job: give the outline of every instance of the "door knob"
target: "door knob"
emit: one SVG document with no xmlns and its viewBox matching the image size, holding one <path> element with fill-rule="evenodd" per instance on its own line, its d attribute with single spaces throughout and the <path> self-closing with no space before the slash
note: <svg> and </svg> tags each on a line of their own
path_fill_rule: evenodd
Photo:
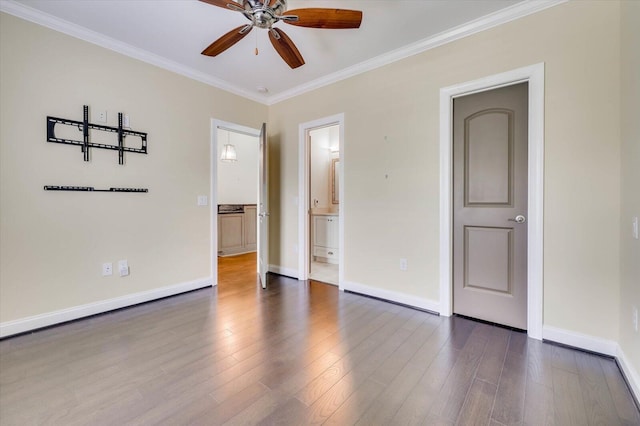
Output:
<svg viewBox="0 0 640 426">
<path fill-rule="evenodd" d="M 514 218 L 509 218 L 508 221 L 513 221 L 517 223 L 522 223 L 526 222 L 526 217 L 523 215 L 518 215 Z"/>
</svg>

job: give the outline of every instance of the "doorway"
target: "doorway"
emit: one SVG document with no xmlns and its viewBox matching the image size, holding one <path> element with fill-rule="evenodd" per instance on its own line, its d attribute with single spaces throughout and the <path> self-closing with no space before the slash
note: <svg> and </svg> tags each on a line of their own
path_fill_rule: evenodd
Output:
<svg viewBox="0 0 640 426">
<path fill-rule="evenodd" d="M 527 196 L 528 216 L 525 223 L 528 239 L 526 246 L 527 276 L 527 336 L 542 340 L 543 328 L 543 198 L 544 178 L 543 174 L 544 156 L 544 63 L 537 64 L 440 89 L 440 266 L 440 315 L 449 316 L 453 313 L 453 130 L 453 102 L 455 98 L 525 82 L 528 83 L 528 103 Z"/>
<path fill-rule="evenodd" d="M 455 98 L 453 102 L 453 313 L 521 329 L 527 329 L 527 231 L 526 227 L 527 207 L 527 172 L 528 82 L 503 87 Z"/>
<path fill-rule="evenodd" d="M 247 258 L 256 259 L 251 261 L 253 271 L 258 272 L 258 230 L 259 168 L 260 130 L 218 120 L 213 120 L 211 131 L 212 135 L 211 156 L 211 241 L 212 262 L 211 267 L 214 285 L 220 283 L 218 259 L 224 259 L 224 265 L 239 263 L 231 258 L 244 259 L 242 263 L 246 269 Z"/>
<path fill-rule="evenodd" d="M 340 206 L 338 181 L 340 160 L 339 155 L 339 125 L 331 125 L 326 127 L 315 128 L 308 131 L 309 154 L 308 159 L 309 181 L 309 189 L 307 202 L 310 206 L 309 218 L 310 226 L 309 234 L 310 248 L 309 278 L 318 281 L 338 286 L 339 264 L 339 250 L 338 243 L 339 221 L 338 215 Z"/>
<path fill-rule="evenodd" d="M 299 279 L 304 280 L 311 279 L 342 287 L 344 250 L 343 245 L 344 238 L 343 179 L 344 160 L 343 133 L 343 114 L 300 124 L 300 156 L 299 165 L 300 169 L 299 208 Z"/>
</svg>

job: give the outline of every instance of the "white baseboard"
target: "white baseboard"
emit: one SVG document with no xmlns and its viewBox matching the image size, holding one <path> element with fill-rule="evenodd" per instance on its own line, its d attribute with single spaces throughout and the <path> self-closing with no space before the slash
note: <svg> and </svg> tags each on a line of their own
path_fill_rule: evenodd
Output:
<svg viewBox="0 0 640 426">
<path fill-rule="evenodd" d="M 386 300 L 421 309 L 430 311 L 436 313 L 440 313 L 440 306 L 439 302 L 424 298 L 421 298 L 389 290 L 372 287 L 362 284 L 344 280 L 341 289 L 347 291 L 358 293 L 377 298 Z"/>
<path fill-rule="evenodd" d="M 269 272 L 273 272 L 273 273 L 293 278 L 298 279 L 298 271 L 297 269 L 287 268 L 282 267 L 278 265 L 269 264 L 268 269 L 269 267 Z"/>
<path fill-rule="evenodd" d="M 543 328 L 543 339 L 589 351 L 615 357 L 618 352 L 618 346 L 617 342 L 571 331 L 550 326 L 545 325 Z"/>
<path fill-rule="evenodd" d="M 123 296 L 42 314 L 11 321 L 0 323 L 0 338 L 6 337 L 57 324 L 138 304 L 202 288 L 208 287 L 212 285 L 212 278 L 209 277 L 178 284 Z"/>
<path fill-rule="evenodd" d="M 620 346 L 618 344 L 617 351 L 617 360 L 620 367 L 635 397 L 636 401 L 640 401 L 640 377 L 637 370 L 635 368 L 631 363 Z"/>
</svg>

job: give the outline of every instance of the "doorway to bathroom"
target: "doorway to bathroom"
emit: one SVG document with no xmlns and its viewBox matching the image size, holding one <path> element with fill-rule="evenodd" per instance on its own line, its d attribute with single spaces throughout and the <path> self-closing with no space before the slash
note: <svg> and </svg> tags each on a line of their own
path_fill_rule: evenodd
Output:
<svg viewBox="0 0 640 426">
<path fill-rule="evenodd" d="M 309 279 L 340 286 L 342 279 L 342 269 L 344 256 L 343 247 L 343 181 L 342 172 L 344 165 L 342 160 L 343 146 L 343 116 L 339 115 L 300 125 L 301 150 L 300 167 L 301 171 L 299 204 L 300 212 L 299 248 L 300 252 L 300 268 L 299 279 Z"/>
</svg>

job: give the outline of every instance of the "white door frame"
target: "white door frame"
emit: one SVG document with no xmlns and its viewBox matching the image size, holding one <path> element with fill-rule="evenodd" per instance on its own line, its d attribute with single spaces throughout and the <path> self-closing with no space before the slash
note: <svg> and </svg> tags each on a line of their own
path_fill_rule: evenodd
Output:
<svg viewBox="0 0 640 426">
<path fill-rule="evenodd" d="M 544 151 L 544 62 L 487 77 L 443 88 L 440 91 L 440 315 L 451 316 L 453 311 L 452 250 L 452 223 L 453 123 L 453 98 L 524 82 L 528 82 L 528 104 L 529 108 L 528 135 L 528 239 L 527 247 L 528 267 L 527 275 L 528 283 L 527 318 L 528 337 L 542 340 L 543 312 L 543 231 Z"/>
<path fill-rule="evenodd" d="M 309 201 L 309 151 L 308 131 L 315 129 L 335 125 L 339 126 L 339 191 L 340 196 L 339 211 L 339 225 L 338 288 L 343 291 L 344 273 L 344 189 L 344 113 L 338 114 L 299 124 L 299 163 L 298 168 L 299 172 L 298 221 L 298 280 L 308 280 L 310 259 L 310 222 L 308 213 L 310 208 Z"/>
<path fill-rule="evenodd" d="M 260 130 L 212 118 L 210 132 L 211 136 L 210 151 L 210 242 L 210 253 L 211 263 L 210 270 L 213 286 L 218 286 L 218 258 L 217 254 L 218 234 L 217 207 L 218 203 L 218 193 L 217 189 L 218 169 L 218 128 L 246 134 L 254 136 L 258 138 L 260 134 Z"/>
</svg>

